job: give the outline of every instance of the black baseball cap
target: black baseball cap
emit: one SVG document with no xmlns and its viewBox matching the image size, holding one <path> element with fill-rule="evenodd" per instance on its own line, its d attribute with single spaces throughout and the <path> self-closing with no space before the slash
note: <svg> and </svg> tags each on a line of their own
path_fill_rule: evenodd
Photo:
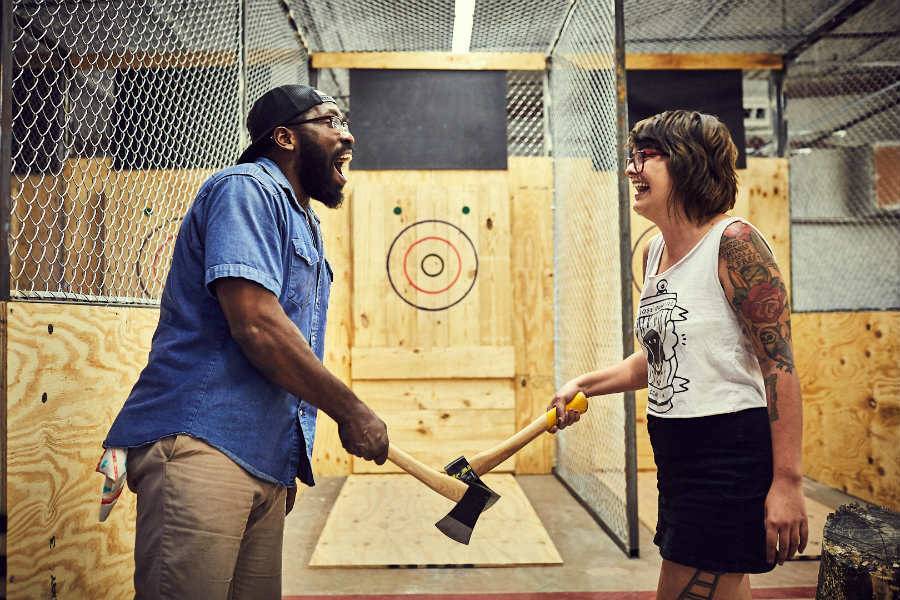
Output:
<svg viewBox="0 0 900 600">
<path fill-rule="evenodd" d="M 329 102 L 335 103 L 334 98 L 308 85 L 294 84 L 279 86 L 268 91 L 255 101 L 247 116 L 247 127 L 250 133 L 251 143 L 239 157 L 238 164 L 256 161 L 265 145 L 265 141 L 276 127 L 289 123 L 316 105 Z"/>
</svg>

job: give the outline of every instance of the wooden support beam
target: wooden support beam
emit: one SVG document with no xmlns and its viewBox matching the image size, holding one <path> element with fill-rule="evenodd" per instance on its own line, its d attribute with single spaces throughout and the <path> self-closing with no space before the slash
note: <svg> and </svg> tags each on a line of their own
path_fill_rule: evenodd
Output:
<svg viewBox="0 0 900 600">
<path fill-rule="evenodd" d="M 312 68 L 470 70 L 542 71 L 546 68 L 546 57 L 543 53 L 479 52 L 457 54 L 444 52 L 319 52 L 310 55 Z M 36 67 L 59 66 L 66 61 L 78 70 L 121 68 L 223 67 L 236 64 L 238 53 L 231 51 L 205 51 L 201 52 L 142 52 L 73 54 L 65 58 L 56 55 L 44 54 L 16 57 L 19 63 Z M 783 63 L 781 55 L 768 53 L 628 53 L 626 57 L 626 69 L 631 70 L 668 69 L 716 70 L 727 69 L 760 70 L 781 70 Z M 559 52 L 553 55 L 557 61 L 565 61 L 584 69 L 610 69 L 614 59 L 610 53 L 570 53 Z M 248 50 L 248 64 L 285 64 L 296 60 L 296 51 L 283 49 L 256 48 Z"/>
<path fill-rule="evenodd" d="M 542 53 L 488 52 L 481 52 L 458 54 L 443 52 L 323 52 L 311 54 L 311 63 L 313 68 L 382 69 L 475 70 L 533 70 L 542 71 L 545 67 L 545 57 Z"/>
<path fill-rule="evenodd" d="M 723 70 L 730 69 L 753 70 L 782 70 L 782 59 L 778 54 L 764 53 L 695 53 L 673 54 L 648 54 L 628 53 L 626 57 L 626 70 Z"/>
<path fill-rule="evenodd" d="M 433 52 L 325 52 L 311 54 L 312 68 L 383 69 L 481 70 L 544 70 L 546 57 L 541 53 L 497 53 L 483 52 L 460 54 Z M 669 53 L 641 54 L 630 53 L 626 55 L 626 68 L 630 70 L 669 69 L 713 70 L 730 69 L 754 70 L 759 69 L 782 69 L 782 61 L 780 55 L 768 53 L 701 53 L 673 54 Z M 587 69 L 598 69 L 609 68 L 612 64 L 613 56 L 600 53 L 582 54 L 569 54 L 561 53 L 555 56 Z"/>
</svg>

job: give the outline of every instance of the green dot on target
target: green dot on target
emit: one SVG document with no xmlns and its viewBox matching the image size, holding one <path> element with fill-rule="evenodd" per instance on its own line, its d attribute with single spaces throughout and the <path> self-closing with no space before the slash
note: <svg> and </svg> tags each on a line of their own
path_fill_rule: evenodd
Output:
<svg viewBox="0 0 900 600">
<path fill-rule="evenodd" d="M 462 210 L 463 214 L 469 214 L 470 210 L 471 209 L 467 206 L 463 206 Z"/>
<path fill-rule="evenodd" d="M 143 211 L 146 216 L 148 216 L 152 215 L 153 211 L 154 210 L 150 207 L 146 207 Z"/>
<path fill-rule="evenodd" d="M 399 215 L 400 215 L 402 211 L 401 207 L 397 206 L 393 209 L 394 214 Z"/>
</svg>

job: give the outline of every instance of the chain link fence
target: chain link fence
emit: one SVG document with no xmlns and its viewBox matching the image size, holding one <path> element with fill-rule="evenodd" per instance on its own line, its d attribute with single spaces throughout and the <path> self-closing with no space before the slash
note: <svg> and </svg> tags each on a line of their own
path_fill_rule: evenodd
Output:
<svg viewBox="0 0 900 600">
<path fill-rule="evenodd" d="M 307 80 L 307 54 L 287 12 L 289 7 L 278 0 L 195 0 L 186 5 L 176 1 L 45 2 L 11 0 L 11 49 L 6 64 L 11 74 L 11 152 L 8 160 L 10 196 L 9 219 L 10 297 L 135 304 L 157 304 L 169 265 L 174 237 L 183 214 L 203 180 L 212 172 L 233 163 L 246 140 L 243 125 L 248 104 L 272 85 Z"/>
<path fill-rule="evenodd" d="M 555 195 L 556 377 L 558 385 L 576 376 L 619 361 L 629 348 L 631 323 L 623 320 L 623 303 L 630 315 L 630 301 L 623 302 L 623 292 L 631 285 L 627 270 L 620 269 L 623 257 L 630 257 L 628 225 L 620 219 L 621 133 L 619 129 L 615 5 L 612 0 L 592 0 L 575 3 L 553 51 L 550 75 L 550 118 L 554 164 Z M 634 413 L 633 399 L 617 394 L 594 399 L 589 410 L 576 427 L 557 436 L 557 473 L 630 555 L 638 549 L 634 453 Z"/>
<path fill-rule="evenodd" d="M 773 84 L 768 71 L 744 72 L 744 106 L 748 156 L 788 156 L 790 177 L 793 310 L 797 311 L 894 310 L 900 308 L 900 112 L 900 11 L 895 0 L 810 0 L 802 3 L 785 0 L 725 0 L 673 3 L 661 0 L 625 1 L 627 51 L 635 53 L 773 53 L 787 57 L 783 88 L 785 110 L 782 116 L 773 111 Z M 778 118 L 786 121 L 787 139 L 779 150 Z"/>
<path fill-rule="evenodd" d="M 900 9 L 892 0 L 876 0 L 803 52 L 788 67 L 784 85 L 791 181 L 793 302 L 795 311 L 900 310 Z"/>
<path fill-rule="evenodd" d="M 9 188 L 9 285 L 12 298 L 158 305 L 178 223 L 204 177 L 232 163 L 247 140 L 242 124 L 248 107 L 265 89 L 287 82 L 310 82 L 332 94 L 349 113 L 351 96 L 347 70 L 308 71 L 310 51 L 451 51 L 455 0 L 349 0 L 338 5 L 330 0 L 112 0 L 104 2 L 5 0 L 9 44 L 5 51 L 4 133 L 13 132 L 2 170 Z M 623 0 L 624 35 L 629 53 L 797 53 L 783 82 L 790 158 L 794 303 L 797 310 L 896 309 L 900 306 L 898 199 L 900 184 L 900 60 L 898 11 L 893 0 L 812 0 L 800 3 L 781 0 L 682 2 Z M 619 205 L 621 131 L 617 102 L 615 0 L 475 0 L 470 46 L 472 52 L 544 52 L 550 56 L 550 71 L 507 73 L 508 153 L 513 156 L 553 156 L 555 188 L 557 382 L 620 359 L 630 343 L 631 313 L 623 308 L 629 269 L 619 269 L 629 236 Z M 633 490 L 633 417 L 628 399 L 609 397 L 596 402 L 582 424 L 559 436 L 559 475 L 629 551 L 637 548 Z M 777 114 L 772 114 L 773 81 L 767 71 L 744 73 L 748 155 L 775 156 L 779 153 Z M 840 26 L 828 30 L 829 19 L 850 7 L 855 12 Z"/>
</svg>

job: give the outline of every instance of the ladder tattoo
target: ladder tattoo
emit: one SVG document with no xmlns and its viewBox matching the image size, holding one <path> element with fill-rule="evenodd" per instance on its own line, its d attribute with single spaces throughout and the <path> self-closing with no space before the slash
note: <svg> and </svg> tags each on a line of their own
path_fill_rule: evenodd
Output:
<svg viewBox="0 0 900 600">
<path fill-rule="evenodd" d="M 715 591 L 722 573 L 708 572 L 697 569 L 685 588 L 679 595 L 676 600 L 713 600 L 715 595 Z M 711 580 L 707 578 L 701 579 L 703 575 L 711 576 Z"/>
</svg>

